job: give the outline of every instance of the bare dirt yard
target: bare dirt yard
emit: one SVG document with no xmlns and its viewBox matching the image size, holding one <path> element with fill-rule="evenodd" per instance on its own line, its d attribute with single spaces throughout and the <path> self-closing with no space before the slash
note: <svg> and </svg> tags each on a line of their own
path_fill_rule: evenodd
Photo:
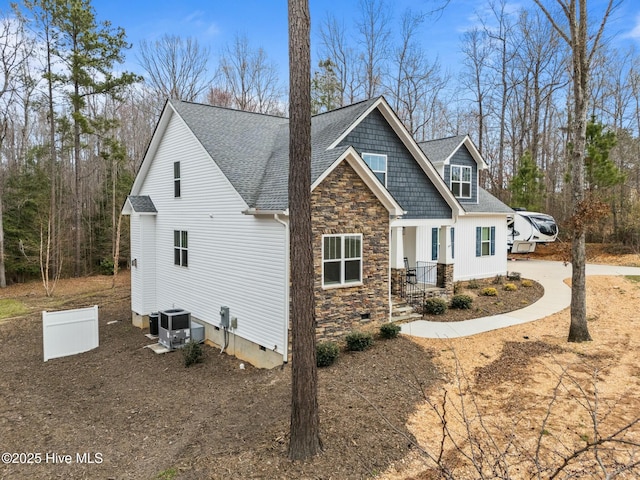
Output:
<svg viewBox="0 0 640 480">
<path fill-rule="evenodd" d="M 377 339 L 370 351 L 342 354 L 334 366 L 319 370 L 319 400 L 323 454 L 307 462 L 287 461 L 291 366 L 272 370 L 240 369 L 240 361 L 206 346 L 204 362 L 186 369 L 180 352 L 158 355 L 144 347 L 152 342 L 130 323 L 128 271 L 123 273 L 111 289 L 111 277 L 94 277 L 61 282 L 53 298 L 44 298 L 40 284 L 16 285 L 0 291 L 0 453 L 41 454 L 31 464 L 19 463 L 28 458 L 13 455 L 9 463 L 0 464 L 0 478 L 163 479 L 251 478 L 306 479 L 426 479 L 442 477 L 429 458 L 440 456 L 442 466 L 455 470 L 454 478 L 481 478 L 463 455 L 471 445 L 493 461 L 481 466 L 488 478 L 494 478 L 489 463 L 508 469 L 509 478 L 530 478 L 535 459 L 545 478 L 577 448 L 581 448 L 597 434 L 607 436 L 639 417 L 640 282 L 620 277 L 591 277 L 588 282 L 589 328 L 594 341 L 582 344 L 567 344 L 569 310 L 532 323 L 462 339 L 432 340 L 404 337 L 392 340 Z M 41 311 L 96 305 L 100 308 L 100 346 L 91 352 L 43 362 Z M 602 470 L 587 453 L 568 463 L 577 478 L 605 478 Z M 629 463 L 629 449 L 638 461 L 640 451 L 620 442 L 618 451 L 600 450 L 603 465 Z M 639 427 L 637 423 L 623 433 L 627 442 L 639 441 Z M 442 442 L 443 423 L 438 416 L 444 404 L 447 438 Z M 626 471 L 621 478 L 637 478 L 638 471 Z M 637 255 L 620 263 L 640 262 Z"/>
</svg>

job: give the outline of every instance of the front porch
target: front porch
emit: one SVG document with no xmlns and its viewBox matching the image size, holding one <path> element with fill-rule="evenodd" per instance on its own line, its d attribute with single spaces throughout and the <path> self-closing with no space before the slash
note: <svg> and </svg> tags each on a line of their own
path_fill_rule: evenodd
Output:
<svg viewBox="0 0 640 480">
<path fill-rule="evenodd" d="M 438 227 L 426 226 L 411 227 L 399 226 L 392 228 L 391 241 L 391 292 L 394 298 L 398 298 L 410 305 L 422 305 L 427 298 L 434 297 L 450 297 L 453 293 L 453 277 L 454 270 L 453 255 L 454 249 L 452 229 L 450 225 L 442 225 Z"/>
</svg>

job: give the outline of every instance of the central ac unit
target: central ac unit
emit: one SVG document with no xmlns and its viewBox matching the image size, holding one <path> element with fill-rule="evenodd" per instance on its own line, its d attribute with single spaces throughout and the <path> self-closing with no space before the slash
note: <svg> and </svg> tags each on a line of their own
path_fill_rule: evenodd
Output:
<svg viewBox="0 0 640 480">
<path fill-rule="evenodd" d="M 182 309 L 171 309 L 160 312 L 158 332 L 159 343 L 171 350 L 183 347 L 190 339 L 190 313 Z"/>
</svg>

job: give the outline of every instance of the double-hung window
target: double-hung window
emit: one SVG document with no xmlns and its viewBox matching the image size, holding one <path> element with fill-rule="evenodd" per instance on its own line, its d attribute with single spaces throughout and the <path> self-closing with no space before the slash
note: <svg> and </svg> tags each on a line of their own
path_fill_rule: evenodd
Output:
<svg viewBox="0 0 640 480">
<path fill-rule="evenodd" d="M 344 235 L 327 235 L 323 236 L 323 286 L 339 286 L 362 282 L 362 234 L 346 234 Z"/>
<path fill-rule="evenodd" d="M 186 231 L 174 230 L 174 264 L 179 266 L 188 267 L 188 232 Z"/>
<path fill-rule="evenodd" d="M 181 197 L 181 181 L 180 162 L 178 161 L 174 163 L 174 197 L 179 198 L 177 197 Z"/>
<path fill-rule="evenodd" d="M 382 184 L 386 187 L 387 169 L 387 155 L 379 154 L 363 153 L 362 156 L 363 159 L 371 169 Z"/>
<path fill-rule="evenodd" d="M 455 197 L 460 198 L 471 198 L 471 180 L 472 176 L 471 167 L 467 166 L 452 165 L 450 168 L 451 184 L 451 189 Z"/>
<path fill-rule="evenodd" d="M 495 255 L 495 227 L 476 227 L 476 257 L 485 256 L 491 256 Z"/>
</svg>

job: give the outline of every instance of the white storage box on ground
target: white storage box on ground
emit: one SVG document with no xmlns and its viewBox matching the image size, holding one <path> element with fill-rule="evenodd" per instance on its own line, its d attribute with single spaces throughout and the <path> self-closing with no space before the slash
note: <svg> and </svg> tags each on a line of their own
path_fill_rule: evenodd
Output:
<svg viewBox="0 0 640 480">
<path fill-rule="evenodd" d="M 190 313 L 182 309 L 171 309 L 160 312 L 159 326 L 158 331 L 158 339 L 159 343 L 169 349 L 174 349 L 183 347 L 190 339 L 190 322 L 191 317 Z"/>
<path fill-rule="evenodd" d="M 191 331 L 190 333 L 191 341 L 198 343 L 204 342 L 205 330 L 203 325 L 197 323 L 192 321 L 191 324 Z"/>
</svg>

